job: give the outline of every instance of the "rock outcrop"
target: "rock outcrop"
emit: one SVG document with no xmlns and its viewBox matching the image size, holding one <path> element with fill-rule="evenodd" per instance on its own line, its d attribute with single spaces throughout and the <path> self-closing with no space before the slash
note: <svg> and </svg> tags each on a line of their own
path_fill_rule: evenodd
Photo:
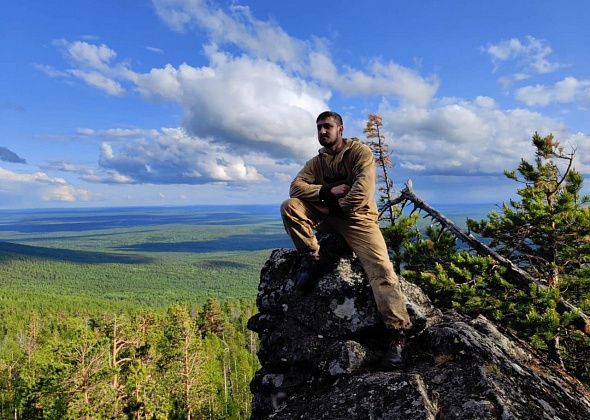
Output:
<svg viewBox="0 0 590 420">
<path fill-rule="evenodd" d="M 275 249 L 262 270 L 257 303 L 260 312 L 250 320 L 249 327 L 260 335 L 259 357 L 262 367 L 251 382 L 254 419 L 582 419 L 590 419 L 590 396 L 581 384 L 526 344 L 482 316 L 472 319 L 453 313 L 443 313 L 436 309 L 418 287 L 402 280 L 402 285 L 410 310 L 427 319 L 427 327 L 410 341 L 409 362 L 405 369 L 393 372 L 381 371 L 378 362 L 385 350 L 384 329 L 380 321 L 368 282 L 359 263 L 334 236 L 323 239 L 322 249 L 329 249 L 334 263 L 333 270 L 323 277 L 310 293 L 302 294 L 294 288 L 294 277 L 300 264 L 300 257 L 295 250 Z"/>
</svg>

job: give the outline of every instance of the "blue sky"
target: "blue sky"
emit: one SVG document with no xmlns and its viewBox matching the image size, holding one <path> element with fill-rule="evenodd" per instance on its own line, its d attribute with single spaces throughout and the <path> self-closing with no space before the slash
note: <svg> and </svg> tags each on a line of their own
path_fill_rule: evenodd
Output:
<svg viewBox="0 0 590 420">
<path fill-rule="evenodd" d="M 393 176 L 399 187 L 410 177 L 417 192 L 432 203 L 485 203 L 505 200 L 517 186 L 503 178 L 503 170 L 516 168 L 521 157 L 531 157 L 530 138 L 533 132 L 552 133 L 567 147 L 576 147 L 576 168 L 587 176 L 590 172 L 590 50 L 589 5 L 588 1 L 376 1 L 303 1 L 101 0 L 24 0 L 3 5 L 0 20 L 0 208 L 217 204 L 246 203 L 279 203 L 287 197 L 289 181 L 318 148 L 314 130 L 316 114 L 328 108 L 340 112 L 345 120 L 345 135 L 361 137 L 368 112 L 382 114 L 385 134 L 394 158 Z"/>
</svg>

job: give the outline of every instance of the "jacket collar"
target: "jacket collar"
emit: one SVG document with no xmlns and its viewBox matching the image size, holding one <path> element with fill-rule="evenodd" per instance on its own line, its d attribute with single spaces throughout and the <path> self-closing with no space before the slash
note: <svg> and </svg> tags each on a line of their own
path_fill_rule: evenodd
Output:
<svg viewBox="0 0 590 420">
<path fill-rule="evenodd" d="M 354 142 L 356 142 L 359 140 L 356 138 L 344 138 L 344 145 L 341 151 L 336 154 L 342 153 L 351 148 Z M 321 155 L 327 155 L 334 156 L 326 147 L 322 147 L 322 148 L 318 150 L 318 154 Z"/>
</svg>

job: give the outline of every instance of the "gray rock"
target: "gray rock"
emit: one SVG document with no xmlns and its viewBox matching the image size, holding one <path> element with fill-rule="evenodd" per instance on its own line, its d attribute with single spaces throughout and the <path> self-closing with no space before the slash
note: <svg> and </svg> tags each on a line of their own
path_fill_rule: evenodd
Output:
<svg viewBox="0 0 590 420">
<path fill-rule="evenodd" d="M 409 310 L 418 316 L 426 318 L 426 329 L 410 341 L 408 366 L 399 372 L 382 372 L 378 363 L 385 349 L 384 327 L 381 322 L 364 272 L 358 261 L 338 238 L 333 235 L 322 239 L 322 249 L 327 250 L 333 264 L 332 270 L 322 278 L 310 293 L 302 294 L 294 289 L 294 279 L 302 257 L 294 250 L 274 250 L 262 271 L 257 301 L 260 313 L 251 318 L 248 326 L 260 336 L 259 357 L 262 367 L 251 382 L 253 419 L 522 419 L 590 419 L 590 397 L 581 384 L 526 344 L 482 316 L 471 319 L 452 312 L 442 314 L 418 287 L 401 279 Z"/>
</svg>

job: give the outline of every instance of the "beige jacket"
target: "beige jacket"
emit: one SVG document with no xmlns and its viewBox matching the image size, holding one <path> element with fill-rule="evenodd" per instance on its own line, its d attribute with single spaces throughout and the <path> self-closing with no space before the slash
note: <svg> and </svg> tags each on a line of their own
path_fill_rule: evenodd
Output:
<svg viewBox="0 0 590 420">
<path fill-rule="evenodd" d="M 343 149 L 338 153 L 334 155 L 327 153 L 325 148 L 320 149 L 318 155 L 309 160 L 291 183 L 290 190 L 290 197 L 304 200 L 321 204 L 320 193 L 321 186 L 333 184 L 346 184 L 351 186 L 349 194 L 337 200 L 343 215 L 354 214 L 365 215 L 376 220 L 378 214 L 374 196 L 375 190 L 375 168 L 373 155 L 369 147 L 361 143 L 355 138 L 344 139 L 345 143 Z"/>
</svg>

